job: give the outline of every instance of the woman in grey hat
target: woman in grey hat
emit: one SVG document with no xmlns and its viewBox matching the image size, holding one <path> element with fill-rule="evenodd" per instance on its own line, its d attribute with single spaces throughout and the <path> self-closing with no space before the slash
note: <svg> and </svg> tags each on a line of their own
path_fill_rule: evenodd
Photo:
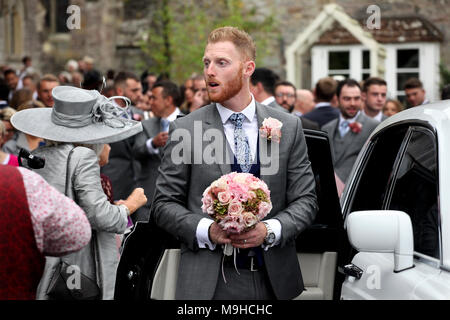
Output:
<svg viewBox="0 0 450 320">
<path fill-rule="evenodd" d="M 129 216 L 147 202 L 142 188 L 136 188 L 127 199 L 120 201 L 117 206 L 109 203 L 101 185 L 98 156 L 103 148 L 103 144 L 119 141 L 142 131 L 141 123 L 129 119 L 126 109 L 119 108 L 111 100 L 121 98 L 128 102 L 125 97 L 113 97 L 108 99 L 95 90 L 86 90 L 74 87 L 58 86 L 51 91 L 55 102 L 54 108 L 43 108 L 29 109 L 18 112 L 11 118 L 11 123 L 16 129 L 28 134 L 43 138 L 47 143 L 34 151 L 33 155 L 45 158 L 45 167 L 35 170 L 54 187 L 74 200 L 84 210 L 94 232 L 91 243 L 79 251 L 60 258 L 71 265 L 76 265 L 83 275 L 96 280 L 101 292 L 101 299 L 113 299 L 115 280 L 118 263 L 118 251 L 114 234 L 122 234 L 126 229 Z M 52 278 L 60 263 L 59 258 L 47 257 L 45 270 L 37 292 L 37 299 L 47 299 L 52 298 L 48 294 L 53 286 Z M 75 277 L 71 289 L 84 290 L 76 287 L 77 283 Z"/>
</svg>

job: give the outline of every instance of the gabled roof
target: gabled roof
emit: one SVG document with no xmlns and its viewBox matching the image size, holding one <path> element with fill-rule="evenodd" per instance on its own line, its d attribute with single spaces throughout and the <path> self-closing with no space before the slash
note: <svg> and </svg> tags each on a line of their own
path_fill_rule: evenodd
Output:
<svg viewBox="0 0 450 320">
<path fill-rule="evenodd" d="M 378 43 L 396 43 L 419 42 L 443 42 L 443 36 L 439 29 L 426 19 L 419 16 L 402 16 L 384 17 L 380 18 L 380 29 L 368 29 L 366 26 L 366 18 L 357 20 L 363 29 L 371 34 Z M 323 33 L 315 45 L 359 44 L 360 43 L 348 30 L 335 21 L 333 27 L 328 31 Z"/>
</svg>

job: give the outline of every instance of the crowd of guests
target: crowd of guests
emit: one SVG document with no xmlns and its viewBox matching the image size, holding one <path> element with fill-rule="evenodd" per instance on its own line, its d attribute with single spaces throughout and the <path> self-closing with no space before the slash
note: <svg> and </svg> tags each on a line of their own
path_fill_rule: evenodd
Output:
<svg viewBox="0 0 450 320">
<path fill-rule="evenodd" d="M 165 74 L 145 72 L 140 76 L 128 71 L 107 70 L 105 78 L 95 67 L 95 61 L 88 56 L 79 61 L 69 60 L 65 66 L 65 70 L 56 75 L 39 73 L 32 65 L 31 57 L 24 57 L 22 70 L 14 70 L 6 66 L 1 66 L 0 88 L 0 164 L 19 167 L 19 151 L 23 149 L 46 159 L 46 167 L 35 170 L 52 186 L 76 201 L 85 213 L 92 228 L 92 239 L 104 254 L 102 265 L 96 267 L 102 269 L 103 299 L 112 299 L 114 295 L 115 270 L 120 252 L 121 237 L 109 237 L 108 234 L 124 234 L 138 221 L 147 221 L 163 149 L 169 138 L 168 131 L 169 123 L 208 104 L 209 100 L 206 83 L 202 75 L 194 75 L 179 86 Z M 300 118 L 304 129 L 325 131 L 329 135 L 338 189 L 341 192 L 359 152 L 368 136 L 381 121 L 405 109 L 404 105 L 398 100 L 389 98 L 387 84 L 384 79 L 372 77 L 360 82 L 350 79 L 338 81 L 331 77 L 322 78 L 315 84 L 313 89 L 297 88 L 268 68 L 257 68 L 250 78 L 250 90 L 256 101 L 281 111 Z M 92 137 L 81 137 L 69 142 L 57 135 L 51 139 L 27 130 L 27 126 L 19 122 L 14 126 L 13 116 L 18 112 L 29 109 L 62 108 L 74 101 L 55 98 L 55 88 L 62 86 L 90 90 L 97 90 L 104 96 L 106 105 L 123 111 L 125 117 L 141 123 L 142 131 L 134 135 L 123 135 L 121 139 L 105 139 L 90 143 Z M 413 107 L 429 103 L 423 85 L 419 79 L 411 78 L 404 85 L 406 107 Z M 14 297 L 48 299 L 48 287 L 59 260 L 47 257 L 43 276 L 36 297 L 32 294 Z M 65 176 L 70 167 L 73 188 L 70 193 L 65 188 Z M 442 89 L 442 99 L 450 99 L 450 85 Z M 76 150 L 73 156 L 77 161 L 74 167 L 68 166 L 71 150 Z M 50 256 L 52 252 L 40 247 L 38 251 L 43 255 Z M 75 249 L 59 250 L 57 256 L 68 254 Z M 26 179 L 30 174 L 20 171 L 27 187 Z M 0 286 L 0 297 L 8 297 L 4 290 Z M 94 271 L 91 267 L 87 272 L 95 279 Z M 27 121 L 45 122 L 42 117 Z M 90 230 L 81 232 L 84 237 Z"/>
</svg>

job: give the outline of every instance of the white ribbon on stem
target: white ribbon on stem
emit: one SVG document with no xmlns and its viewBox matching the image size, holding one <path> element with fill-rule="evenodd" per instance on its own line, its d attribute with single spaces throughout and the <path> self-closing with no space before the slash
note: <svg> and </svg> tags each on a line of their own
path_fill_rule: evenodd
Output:
<svg viewBox="0 0 450 320">
<path fill-rule="evenodd" d="M 239 251 L 239 249 L 234 247 L 230 244 L 227 244 L 223 245 L 223 250 L 222 265 L 221 267 L 222 271 L 222 275 L 225 283 L 227 283 L 224 271 L 224 260 L 226 256 L 230 256 L 233 255 L 233 259 L 234 265 L 236 271 L 240 276 L 240 274 L 237 268 L 236 261 L 237 254 Z"/>
</svg>

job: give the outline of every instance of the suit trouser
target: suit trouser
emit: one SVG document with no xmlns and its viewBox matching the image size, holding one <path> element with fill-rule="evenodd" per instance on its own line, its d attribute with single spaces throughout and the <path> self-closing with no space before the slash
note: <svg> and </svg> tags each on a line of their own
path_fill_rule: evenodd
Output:
<svg viewBox="0 0 450 320">
<path fill-rule="evenodd" d="M 213 299 L 214 300 L 275 300 L 276 298 L 271 287 L 265 268 L 263 268 L 257 271 L 251 271 L 248 269 L 238 269 L 240 274 L 237 273 L 233 265 L 225 264 L 224 267 L 225 282 L 221 272 L 219 275 L 218 281 Z"/>
</svg>

